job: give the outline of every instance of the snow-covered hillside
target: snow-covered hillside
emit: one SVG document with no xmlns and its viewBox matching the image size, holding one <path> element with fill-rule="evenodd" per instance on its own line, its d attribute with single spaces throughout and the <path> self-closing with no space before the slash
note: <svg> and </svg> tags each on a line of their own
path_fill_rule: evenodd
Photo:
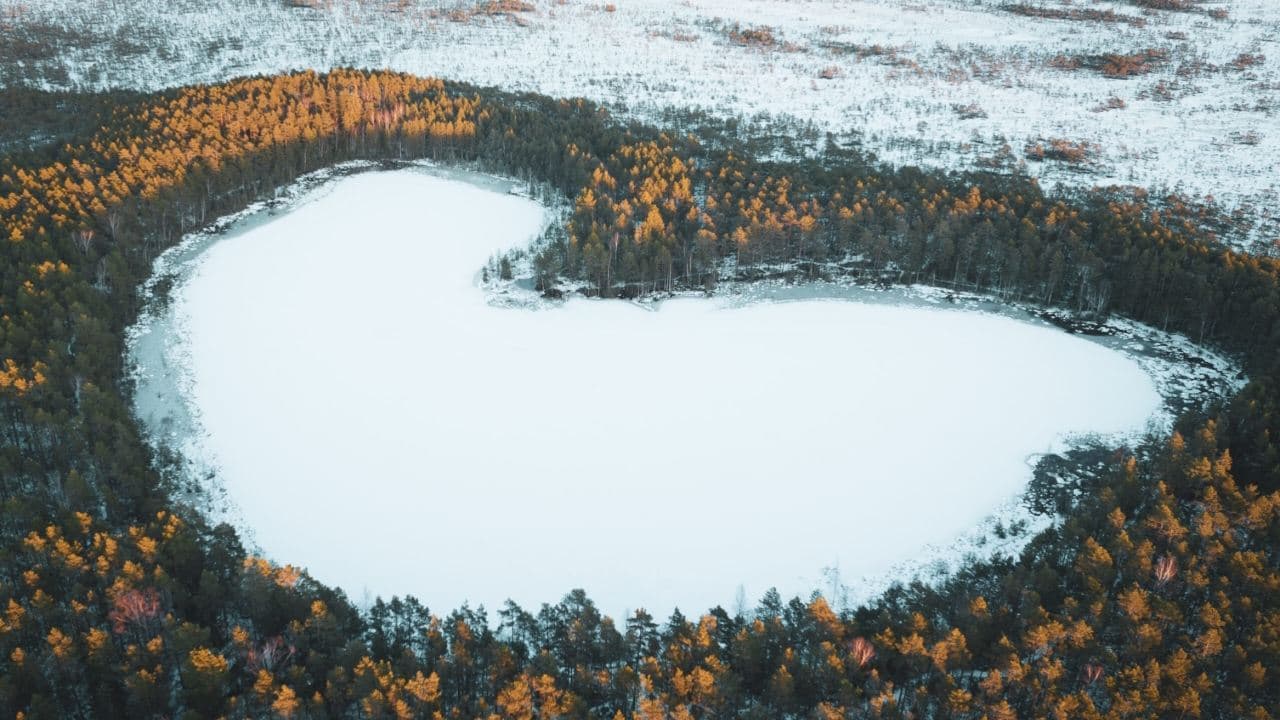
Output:
<svg viewBox="0 0 1280 720">
<path fill-rule="evenodd" d="M 1024 168 L 1050 185 L 1081 186 L 1123 184 L 1214 199 L 1239 213 L 1238 243 L 1271 253 L 1280 234 L 1280 126 L 1274 111 L 1280 96 L 1280 13 L 1275 0 L 1185 0 L 1185 11 L 1153 10 L 1154 0 L 1079 3 L 1068 0 L 622 0 L 607 4 L 582 0 L 484 1 L 458 0 L 0 0 L 0 83 L 32 82 L 50 87 L 126 87 L 147 89 L 297 68 L 384 67 L 560 96 L 583 96 L 644 119 L 662 120 L 666 109 L 696 107 L 718 114 L 781 117 L 812 123 L 815 146 L 829 130 L 893 163 L 949 168 Z"/>
</svg>

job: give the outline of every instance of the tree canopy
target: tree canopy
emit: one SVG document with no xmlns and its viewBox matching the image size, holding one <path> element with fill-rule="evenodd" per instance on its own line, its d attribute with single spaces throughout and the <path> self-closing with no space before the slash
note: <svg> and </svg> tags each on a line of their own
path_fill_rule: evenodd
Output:
<svg viewBox="0 0 1280 720">
<path fill-rule="evenodd" d="M 0 160 L 0 589 L 0 709 L 17 718 L 106 717 L 795 718 L 1273 718 L 1280 704 L 1280 454 L 1276 443 L 1280 334 L 1280 262 L 1231 252 L 1188 208 L 1099 193 L 1050 199 L 1026 178 L 891 171 L 836 152 L 804 162 L 762 163 L 724 137 L 676 136 L 616 121 L 588 102 L 499 93 L 394 73 L 341 71 L 245 79 L 121 100 L 79 139 Z M 564 238 L 541 249 L 539 271 L 606 295 L 665 291 L 774 272 L 813 276 L 833 273 L 971 289 L 1100 316 L 1114 311 L 1237 353 L 1253 380 L 1233 401 L 1181 418 L 1178 433 L 1138 448 L 1117 448 L 1055 524 L 1015 559 L 973 565 L 939 587 L 900 586 L 866 607 L 838 613 L 821 596 L 785 600 L 770 592 L 754 610 L 655 619 L 642 610 L 615 622 L 578 591 L 542 608 L 428 610 L 412 598 L 378 600 L 366 614 L 298 569 L 248 555 L 234 530 L 179 502 L 163 457 L 153 457 L 129 408 L 129 384 L 122 367 L 123 333 L 140 310 L 136 289 L 157 255 L 188 232 L 260 198 L 305 172 L 356 157 L 390 161 L 422 157 L 465 163 L 542 182 L 573 200 Z"/>
</svg>

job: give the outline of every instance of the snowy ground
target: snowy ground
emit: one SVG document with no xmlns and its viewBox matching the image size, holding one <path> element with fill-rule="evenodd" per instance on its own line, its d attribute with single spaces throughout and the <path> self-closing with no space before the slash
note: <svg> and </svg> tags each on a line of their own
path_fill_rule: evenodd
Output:
<svg viewBox="0 0 1280 720">
<path fill-rule="evenodd" d="M 507 596 L 530 608 L 582 586 L 610 614 L 644 606 L 664 616 L 675 605 L 691 612 L 757 598 L 771 585 L 788 595 L 829 588 L 833 567 L 853 597 L 863 597 L 890 572 L 959 541 L 950 556 L 975 548 L 974 529 L 993 513 L 1014 513 L 1035 456 L 1080 433 L 1139 433 L 1162 405 L 1151 379 L 1132 358 L 1060 331 L 990 313 L 830 300 L 743 304 L 734 298 L 670 300 L 650 306 L 578 299 L 540 311 L 497 306 L 476 285 L 476 271 L 494 251 L 525 243 L 541 229 L 545 214 L 537 203 L 418 170 L 360 174 L 321 186 L 283 215 L 249 217 L 215 242 L 198 236 L 162 260 L 158 269 L 184 277 L 170 299 L 130 335 L 139 384 L 139 412 L 151 428 L 216 472 L 234 518 L 273 560 L 300 564 L 355 597 L 411 593 L 441 612 L 467 601 L 496 609 Z M 195 437 L 165 423 L 173 401 L 187 401 L 201 430 Z"/>
<path fill-rule="evenodd" d="M 1132 2 L 1049 0 L 732 0 L 534 0 L 531 11 L 492 15 L 451 11 L 483 4 L 469 0 L 170 0 L 0 0 L 0 51 L 0 83 L 32 81 L 54 87 L 161 87 L 298 68 L 383 67 L 559 96 L 585 96 L 649 121 L 670 122 L 668 108 L 702 108 L 716 115 L 770 116 L 812 123 L 815 147 L 829 130 L 893 163 L 948 168 L 1022 168 L 1053 186 L 1134 185 L 1215 199 L 1240 215 L 1234 241 L 1257 252 L 1275 252 L 1280 233 L 1280 124 L 1275 115 L 1280 92 L 1280 15 L 1275 0 L 1204 0 L 1191 12 L 1144 10 Z M 1028 147 L 1072 142 L 1086 157 L 1081 163 L 1028 159 Z M 1102 58 L 1108 54 L 1137 56 L 1154 51 L 1127 76 Z M 1020 4 L 1048 18 L 1010 11 Z"/>
</svg>

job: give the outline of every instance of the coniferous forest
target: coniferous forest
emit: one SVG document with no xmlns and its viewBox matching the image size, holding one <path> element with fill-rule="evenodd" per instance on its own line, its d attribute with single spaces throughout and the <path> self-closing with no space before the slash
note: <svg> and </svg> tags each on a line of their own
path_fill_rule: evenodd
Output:
<svg viewBox="0 0 1280 720">
<path fill-rule="evenodd" d="M 513 94 L 387 72 L 339 71 L 251 78 L 154 94 L 57 95 L 6 90 L 0 164 L 0 503 L 0 716 L 15 718 L 988 718 L 1276 718 L 1280 706 L 1280 260 L 1228 250 L 1198 208 L 1101 191 L 1049 197 L 1028 177 L 890 170 L 835 144 L 815 158 L 765 163 L 731 133 L 691 116 L 678 133 L 621 121 L 592 103 Z M 897 586 L 869 605 L 838 614 L 822 597 L 785 598 L 770 592 L 745 612 L 706 607 L 694 615 L 605 617 L 581 591 L 541 608 L 426 608 L 412 598 L 377 600 L 367 613 L 297 569 L 249 555 L 236 532 L 182 503 L 134 418 L 123 363 L 123 333 L 140 311 L 137 291 L 159 254 L 187 233 L 265 197 L 304 173 L 356 158 L 392 163 L 422 157 L 528 179 L 571 200 L 571 216 L 538 250 L 533 265 L 542 288 L 573 282 L 589 294 L 633 297 L 782 272 L 801 278 L 845 274 L 884 283 L 923 283 L 1067 310 L 1091 319 L 1116 314 L 1180 333 L 1239 358 L 1250 382 L 1236 397 L 1179 418 L 1176 432 L 1137 446 L 1108 448 L 1107 461 L 1060 501 L 1061 521 L 1032 541 L 1018 558 L 971 565 L 939 586 Z M 405 548 L 406 558 L 449 548 Z"/>
</svg>

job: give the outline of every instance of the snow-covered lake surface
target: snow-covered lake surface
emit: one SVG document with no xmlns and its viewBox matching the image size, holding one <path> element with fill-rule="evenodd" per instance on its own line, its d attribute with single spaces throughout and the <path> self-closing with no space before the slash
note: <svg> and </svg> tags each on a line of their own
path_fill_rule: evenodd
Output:
<svg viewBox="0 0 1280 720">
<path fill-rule="evenodd" d="M 496 610 L 508 597 L 530 609 L 581 586 L 610 614 L 644 607 L 663 617 L 676 607 L 693 614 L 777 587 L 786 596 L 827 588 L 823 570 L 834 566 L 855 593 L 931 548 L 948 546 L 1016 499 L 1031 477 L 1031 460 L 1074 434 L 1140 432 L 1162 403 L 1151 379 L 1132 358 L 1059 331 L 989 313 L 828 300 L 741 304 L 689 298 L 648 305 L 579 299 L 542 310 L 496 307 L 477 285 L 477 271 L 495 250 L 526 244 L 544 226 L 544 209 L 533 201 L 420 170 L 357 174 L 320 186 L 284 215 L 254 217 L 206 246 L 182 248 L 172 270 L 182 279 L 166 304 L 132 332 L 131 356 L 139 364 L 138 411 L 150 428 L 218 475 L 208 482 L 210 498 L 225 490 L 226 512 L 273 561 L 297 564 L 361 602 L 374 595 L 413 594 L 439 613 L 468 602 Z"/>
</svg>

